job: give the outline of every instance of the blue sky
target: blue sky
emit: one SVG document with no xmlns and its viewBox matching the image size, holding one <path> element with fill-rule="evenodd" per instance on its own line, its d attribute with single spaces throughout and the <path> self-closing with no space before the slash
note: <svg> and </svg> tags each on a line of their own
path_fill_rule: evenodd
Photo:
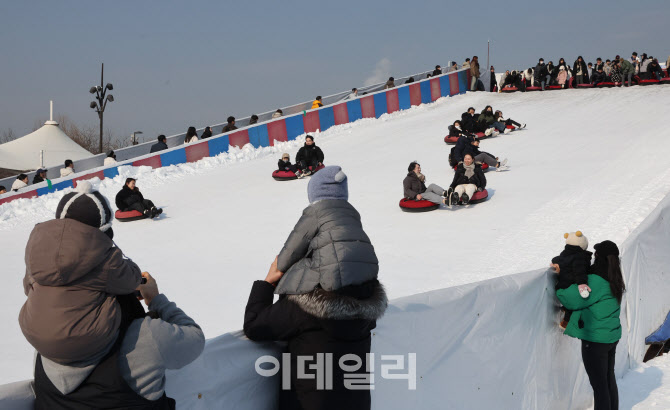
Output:
<svg viewBox="0 0 670 410">
<path fill-rule="evenodd" d="M 135 130 L 142 130 L 146 139 L 185 131 L 189 125 L 200 126 L 223 122 L 228 115 L 244 116 L 359 86 L 373 75 L 403 75 L 428 69 L 436 64 L 478 55 L 483 64 L 486 60 L 486 41 L 491 39 L 491 63 L 499 71 L 508 68 L 528 68 L 541 56 L 547 61 L 564 57 L 571 64 L 578 54 L 593 62 L 598 55 L 608 59 L 619 53 L 628 56 L 634 50 L 651 54 L 664 61 L 670 53 L 667 28 L 670 15 L 670 2 L 665 0 L 627 1 L 496 2 L 492 1 L 321 1 L 113 1 L 24 1 L 0 2 L 0 130 L 12 129 L 20 136 L 32 130 L 35 120 L 48 116 L 48 100 L 55 100 L 55 114 L 65 114 L 81 125 L 97 125 L 97 115 L 88 107 L 91 97 L 87 90 L 99 81 L 100 62 L 105 62 L 105 82 L 114 83 L 115 102 L 108 105 L 104 120 L 117 137 L 125 137 Z"/>
</svg>

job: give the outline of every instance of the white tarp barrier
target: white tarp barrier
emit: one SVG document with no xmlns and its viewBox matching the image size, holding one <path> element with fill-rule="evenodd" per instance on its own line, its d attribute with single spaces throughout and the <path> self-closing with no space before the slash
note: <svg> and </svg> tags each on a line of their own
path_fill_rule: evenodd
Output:
<svg viewBox="0 0 670 410">
<path fill-rule="evenodd" d="M 592 403 L 592 392 L 581 361 L 580 341 L 563 335 L 557 325 L 561 315 L 554 294 L 554 275 L 542 269 L 429 292 L 394 300 L 374 331 L 372 350 L 375 355 L 373 409 L 464 409 L 497 408 L 514 409 L 584 409 Z M 281 345 L 270 343 L 254 343 L 245 339 L 240 331 L 209 340 L 201 358 L 185 368 L 168 374 L 167 393 L 177 400 L 179 409 L 227 408 L 243 410 L 272 409 L 277 399 L 279 379 L 262 377 L 255 372 L 255 361 L 264 354 L 278 357 Z M 670 309 L 670 283 L 667 271 L 670 264 L 670 195 L 666 197 L 628 238 L 622 247 L 622 264 L 628 290 L 624 297 L 621 314 L 623 335 L 617 349 L 617 377 L 641 362 L 645 351 L 644 338 L 660 325 Z M 31 408 L 32 392 L 29 381 L 0 386 L 0 409 L 20 410 Z M 416 390 L 409 390 L 408 380 L 393 379 L 382 371 L 390 355 L 402 355 L 405 370 L 388 372 L 407 374 L 409 353 L 416 353 Z M 591 238 L 598 242 L 608 238 Z"/>
</svg>

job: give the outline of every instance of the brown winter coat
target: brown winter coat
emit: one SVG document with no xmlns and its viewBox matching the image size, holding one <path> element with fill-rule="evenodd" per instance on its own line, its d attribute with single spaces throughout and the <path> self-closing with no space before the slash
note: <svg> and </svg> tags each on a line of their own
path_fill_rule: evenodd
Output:
<svg viewBox="0 0 670 410">
<path fill-rule="evenodd" d="M 474 78 L 479 78 L 480 76 L 479 64 L 478 63 L 473 61 L 470 66 L 471 74 Z"/>
<path fill-rule="evenodd" d="M 56 219 L 36 225 L 29 238 L 25 254 L 26 272 L 23 282 L 25 292 L 28 298 L 19 315 L 19 323 L 25 337 L 37 351 L 47 358 L 62 364 L 66 364 L 84 360 L 99 353 L 115 341 L 121 320 L 121 309 L 114 296 L 132 293 L 140 285 L 141 273 L 137 265 L 129 259 L 125 259 L 121 250 L 115 246 L 112 240 L 100 230 L 72 219 Z"/>
</svg>

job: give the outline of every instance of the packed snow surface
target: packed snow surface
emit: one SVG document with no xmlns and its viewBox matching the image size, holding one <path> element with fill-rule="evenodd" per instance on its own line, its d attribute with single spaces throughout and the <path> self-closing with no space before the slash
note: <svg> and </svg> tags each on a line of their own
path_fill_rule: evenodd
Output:
<svg viewBox="0 0 670 410">
<path fill-rule="evenodd" d="M 375 119 L 365 119 L 315 134 L 317 144 L 324 150 L 326 164 L 342 166 L 349 177 L 350 202 L 360 211 L 365 229 L 373 243 L 380 261 L 380 278 L 393 298 L 543 267 L 564 247 L 563 233 L 580 229 L 593 244 L 607 238 L 620 244 L 670 190 L 670 139 L 667 135 L 667 102 L 670 98 L 670 87 L 655 86 L 507 94 L 467 93 Z M 126 223 L 114 222 L 115 240 L 124 253 L 157 278 L 160 290 L 196 319 L 210 338 L 242 327 L 244 306 L 253 280 L 264 278 L 269 266 L 308 203 L 306 189 L 309 179 L 278 183 L 270 177 L 282 152 L 290 152 L 292 160 L 305 137 L 269 148 L 254 149 L 249 146 L 194 163 L 158 169 L 125 167 L 117 179 L 93 182 L 112 202 L 126 177 L 133 176 L 146 197 L 165 209 L 161 219 Z M 472 105 L 480 112 L 488 104 L 503 111 L 505 116 L 527 124 L 527 129 L 482 141 L 482 150 L 510 160 L 510 172 L 487 172 L 489 200 L 469 207 L 444 208 L 424 214 L 405 214 L 398 207 L 409 162 L 418 159 L 429 182 L 448 188 L 453 175 L 447 160 L 450 148 L 443 141 L 448 126 Z M 64 191 L 30 200 L 22 199 L 0 206 L 0 242 L 3 285 L 0 289 L 0 312 L 3 328 L 0 348 L 5 354 L 0 364 L 0 384 L 32 377 L 33 351 L 20 332 L 17 315 L 25 299 L 21 282 L 24 272 L 24 247 L 34 223 L 51 219 Z"/>
</svg>

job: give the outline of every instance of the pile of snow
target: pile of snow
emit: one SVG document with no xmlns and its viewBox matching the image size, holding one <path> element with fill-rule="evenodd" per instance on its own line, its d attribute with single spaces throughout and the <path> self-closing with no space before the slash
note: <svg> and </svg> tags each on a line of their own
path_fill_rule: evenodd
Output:
<svg viewBox="0 0 670 410">
<path fill-rule="evenodd" d="M 562 92 L 501 94 L 477 93 L 440 99 L 436 103 L 336 127 L 315 136 L 324 151 L 326 164 L 340 164 L 348 175 L 351 201 L 360 213 L 380 259 L 380 276 L 392 298 L 544 267 L 564 247 L 563 232 L 581 229 L 592 242 L 610 239 L 620 244 L 670 190 L 670 171 L 666 159 L 670 141 L 665 136 L 664 106 L 670 95 L 670 86 L 623 89 L 568 90 Z M 290 152 L 293 158 L 303 139 L 272 147 L 255 150 L 248 147 L 194 163 L 152 170 L 146 167 L 122 169 L 118 178 L 93 182 L 111 201 L 127 176 L 137 177 L 141 191 L 165 210 L 162 219 L 114 225 L 116 243 L 144 269 L 156 276 L 161 290 L 197 320 L 209 338 L 241 327 L 246 299 L 253 279 L 261 279 L 307 203 L 306 181 L 276 182 L 270 176 L 282 151 Z M 442 142 L 448 125 L 471 105 L 479 110 L 489 104 L 529 127 L 525 130 L 483 141 L 481 149 L 510 159 L 511 171 L 502 173 L 487 172 L 489 201 L 466 208 L 443 209 L 425 214 L 405 214 L 397 208 L 402 194 L 402 184 L 409 162 L 418 159 L 429 182 L 448 187 L 453 173 L 447 162 L 449 148 Z M 0 291 L 0 309 L 5 330 L 0 347 L 11 354 L 1 362 L 0 384 L 30 377 L 32 373 L 32 351 L 20 332 L 16 317 L 25 298 L 22 288 L 24 246 L 34 223 L 52 218 L 58 201 L 67 190 L 30 200 L 18 200 L 0 206 L 0 244 L 4 281 Z"/>
</svg>

